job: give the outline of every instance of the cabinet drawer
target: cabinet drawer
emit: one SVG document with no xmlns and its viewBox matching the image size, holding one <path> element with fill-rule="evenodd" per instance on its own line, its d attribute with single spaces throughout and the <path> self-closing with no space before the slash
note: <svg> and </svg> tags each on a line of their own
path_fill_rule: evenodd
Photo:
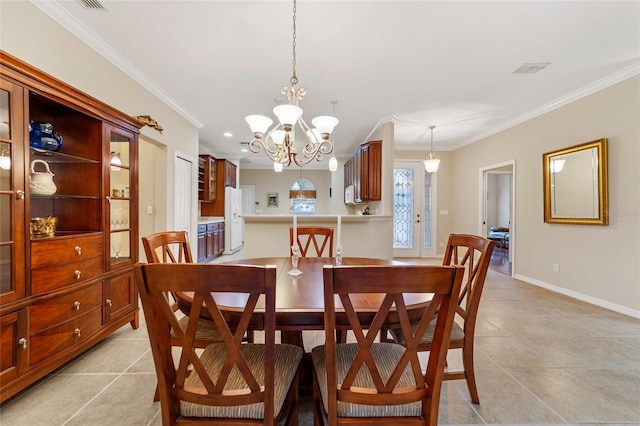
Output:
<svg viewBox="0 0 640 426">
<path fill-rule="evenodd" d="M 45 292 L 70 284 L 90 279 L 102 274 L 103 270 L 103 258 L 100 256 L 89 259 L 83 261 L 54 266 L 42 267 L 31 271 L 32 294 L 37 294 Z"/>
<path fill-rule="evenodd" d="M 208 224 L 207 225 L 207 231 L 211 231 L 219 229 L 218 228 L 218 223 L 210 223 Z"/>
<path fill-rule="evenodd" d="M 48 265 L 68 263 L 93 257 L 104 252 L 103 239 L 102 235 L 95 235 L 91 236 L 66 239 L 51 239 L 33 240 L 31 243 L 31 268 Z"/>
<path fill-rule="evenodd" d="M 205 224 L 201 224 L 199 225 L 198 226 L 198 234 L 204 234 L 206 231 L 207 225 Z"/>
<path fill-rule="evenodd" d="M 102 300 L 102 288 L 101 281 L 89 287 L 42 303 L 34 304 L 30 310 L 30 323 L 32 333 L 36 333 L 44 329 L 67 320 L 77 317 L 96 307 L 101 306 Z"/>
<path fill-rule="evenodd" d="M 31 346 L 30 359 L 32 365 L 37 363 L 86 339 L 100 329 L 102 322 L 102 311 L 101 307 L 97 307 L 81 316 L 45 330 L 31 336 Z"/>
</svg>

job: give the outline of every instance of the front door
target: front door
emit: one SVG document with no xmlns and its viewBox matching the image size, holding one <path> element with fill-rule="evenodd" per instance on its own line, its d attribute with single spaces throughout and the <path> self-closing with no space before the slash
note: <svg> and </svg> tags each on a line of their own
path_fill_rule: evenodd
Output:
<svg viewBox="0 0 640 426">
<path fill-rule="evenodd" d="M 435 220 L 435 174 L 427 174 L 421 161 L 395 161 L 394 166 L 394 204 L 393 241 L 394 257 L 435 257 L 436 253 L 435 240 L 437 242 Z"/>
</svg>

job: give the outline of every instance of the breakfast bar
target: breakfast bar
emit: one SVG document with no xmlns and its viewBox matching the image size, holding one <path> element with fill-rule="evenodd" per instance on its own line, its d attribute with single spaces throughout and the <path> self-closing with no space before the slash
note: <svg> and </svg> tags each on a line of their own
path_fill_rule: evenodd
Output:
<svg viewBox="0 0 640 426">
<path fill-rule="evenodd" d="M 297 215 L 297 226 L 321 226 L 334 228 L 334 248 L 341 244 L 343 248 L 343 256 L 356 257 L 366 257 L 388 259 L 393 258 L 392 241 L 392 215 L 317 215 L 311 216 Z M 244 223 L 244 256 L 248 258 L 260 257 L 289 256 L 289 228 L 293 226 L 293 215 L 243 215 Z M 340 217 L 340 241 L 338 241 L 338 217 Z"/>
</svg>

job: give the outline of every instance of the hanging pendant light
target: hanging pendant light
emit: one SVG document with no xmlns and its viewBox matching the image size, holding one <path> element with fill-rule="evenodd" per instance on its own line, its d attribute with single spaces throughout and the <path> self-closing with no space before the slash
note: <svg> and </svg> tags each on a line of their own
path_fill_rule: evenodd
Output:
<svg viewBox="0 0 640 426">
<path fill-rule="evenodd" d="M 338 166 L 338 162 L 336 157 L 333 154 L 329 161 L 329 169 L 332 173 L 333 172 L 337 171 Z M 329 103 L 331 103 L 333 108 L 332 112 L 335 117 L 335 106 L 338 102 L 338 100 L 333 100 Z M 335 132 L 334 134 L 334 143 L 335 141 Z"/>
<path fill-rule="evenodd" d="M 323 161 L 324 156 L 333 152 L 333 144 L 329 139 L 333 130 L 338 123 L 338 119 L 332 116 L 320 116 L 313 119 L 311 124 L 316 127 L 311 129 L 302 116 L 304 111 L 297 105 L 307 92 L 304 88 L 297 88 L 298 79 L 296 73 L 296 0 L 293 0 L 293 71 L 290 81 L 291 87 L 283 86 L 281 92 L 287 96 L 289 104 L 276 106 L 273 111 L 279 122 L 275 127 L 269 130 L 274 121 L 267 117 L 259 115 L 250 115 L 245 118 L 253 133 L 254 137 L 249 143 L 249 149 L 254 153 L 259 153 L 261 146 L 269 158 L 282 166 L 289 166 L 292 162 L 299 166 L 307 165 L 314 160 L 319 162 Z M 307 140 L 303 148 L 300 152 L 294 147 L 296 123 Z"/>
<path fill-rule="evenodd" d="M 431 149 L 428 155 L 423 162 L 425 167 L 425 171 L 431 174 L 437 172 L 439 167 L 440 160 L 433 152 L 433 130 L 436 126 L 429 126 L 431 133 Z"/>
</svg>

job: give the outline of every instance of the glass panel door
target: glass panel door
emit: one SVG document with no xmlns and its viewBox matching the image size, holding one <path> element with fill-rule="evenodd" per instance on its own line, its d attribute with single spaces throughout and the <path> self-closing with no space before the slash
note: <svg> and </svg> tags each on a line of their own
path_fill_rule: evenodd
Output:
<svg viewBox="0 0 640 426">
<path fill-rule="evenodd" d="M 132 261 L 131 204 L 131 157 L 132 135 L 119 129 L 109 127 L 109 134 L 109 196 L 109 249 L 110 269 L 130 265 Z"/>
<path fill-rule="evenodd" d="M 435 216 L 434 212 L 435 206 L 434 188 L 433 184 L 434 176 L 425 172 L 422 162 L 406 162 L 396 161 L 394 171 L 394 206 L 393 241 L 394 257 L 432 257 L 436 256 Z"/>
<path fill-rule="evenodd" d="M 24 230 L 25 211 L 24 172 L 23 168 L 16 166 L 24 164 L 24 140 L 22 98 L 23 89 L 4 80 L 0 80 L 0 299 L 2 303 L 19 299 L 25 295 L 25 276 L 24 253 L 26 249 Z"/>
</svg>

